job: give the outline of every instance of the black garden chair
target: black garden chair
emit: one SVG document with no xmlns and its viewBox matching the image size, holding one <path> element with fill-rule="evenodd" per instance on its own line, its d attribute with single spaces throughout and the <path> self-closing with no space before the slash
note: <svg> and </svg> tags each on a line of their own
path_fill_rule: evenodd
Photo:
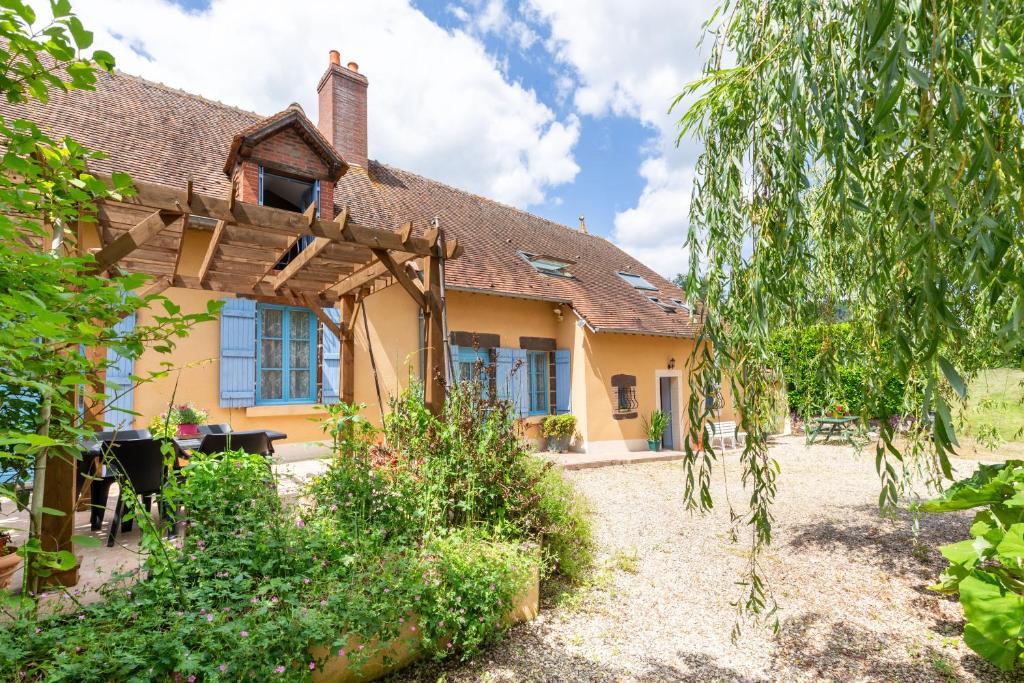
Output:
<svg viewBox="0 0 1024 683">
<path fill-rule="evenodd" d="M 198 425 L 197 429 L 200 435 L 217 434 L 226 434 L 231 433 L 231 428 L 229 424 L 225 423 L 216 424 Z"/>
<path fill-rule="evenodd" d="M 270 439 L 265 431 L 254 431 L 233 432 L 222 434 L 211 433 L 205 435 L 196 451 L 205 454 L 213 454 L 236 450 L 241 450 L 250 454 L 258 454 L 268 458 L 274 454 Z"/>
<path fill-rule="evenodd" d="M 109 532 L 107 545 L 112 548 L 116 536 L 122 525 L 122 518 L 125 506 L 125 495 L 142 496 L 147 511 L 153 497 L 161 497 L 166 471 L 161 442 L 153 439 L 139 439 L 135 440 L 118 440 L 110 443 L 109 464 L 114 476 L 120 483 L 120 490 Z M 163 517 L 170 522 L 171 515 L 166 502 L 162 498 L 159 502 Z M 125 529 L 131 528 L 126 522 Z"/>
</svg>

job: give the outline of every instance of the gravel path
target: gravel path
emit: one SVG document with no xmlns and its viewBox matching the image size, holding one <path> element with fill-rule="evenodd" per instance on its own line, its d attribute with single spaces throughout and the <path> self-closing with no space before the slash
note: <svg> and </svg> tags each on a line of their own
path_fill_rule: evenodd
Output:
<svg viewBox="0 0 1024 683">
<path fill-rule="evenodd" d="M 682 510 L 683 469 L 677 462 L 590 469 L 567 473 L 592 503 L 599 567 L 590 585 L 548 596 L 538 620 L 515 627 L 507 638 L 465 663 L 421 664 L 396 675 L 392 681 L 820 681 L 1009 681 L 966 648 L 960 638 L 963 622 L 959 603 L 926 590 L 945 565 L 935 546 L 966 537 L 970 514 L 930 515 L 922 521 L 921 547 L 915 551 L 908 519 L 883 520 L 876 509 L 879 487 L 871 452 L 855 455 L 849 447 L 822 445 L 807 448 L 800 437 L 783 439 L 772 450 L 781 467 L 773 544 L 764 565 L 780 606 L 781 632 L 777 635 L 753 625 L 744 628 L 735 647 L 729 641 L 736 614 L 729 602 L 740 594 L 735 582 L 746 560 L 745 545 L 731 545 L 721 471 L 713 480 L 716 509 L 709 517 L 693 517 Z M 736 456 L 728 458 L 729 493 L 736 504 L 743 504 Z M 957 462 L 960 475 L 972 472 L 975 462 Z"/>
</svg>

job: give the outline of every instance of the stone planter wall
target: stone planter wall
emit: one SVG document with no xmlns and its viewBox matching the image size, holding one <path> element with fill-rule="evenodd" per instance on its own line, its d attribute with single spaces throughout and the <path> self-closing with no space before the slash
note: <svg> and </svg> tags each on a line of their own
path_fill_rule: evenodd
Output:
<svg viewBox="0 0 1024 683">
<path fill-rule="evenodd" d="M 373 639 L 365 645 L 372 651 L 376 650 L 376 654 L 357 665 L 351 665 L 347 657 L 330 656 L 314 674 L 314 683 L 343 683 L 372 681 L 405 667 L 418 659 L 422 654 L 418 629 L 418 619 L 413 615 L 405 623 L 399 636 L 382 647 L 378 647 L 378 639 Z M 514 602 L 513 608 L 508 615 L 508 624 L 532 620 L 539 613 L 539 572 L 534 569 L 526 590 Z M 348 638 L 344 647 L 346 652 L 358 651 L 359 646 L 365 642 L 359 637 L 354 635 Z M 329 653 L 325 646 L 315 646 L 309 651 L 315 659 L 327 657 Z"/>
</svg>

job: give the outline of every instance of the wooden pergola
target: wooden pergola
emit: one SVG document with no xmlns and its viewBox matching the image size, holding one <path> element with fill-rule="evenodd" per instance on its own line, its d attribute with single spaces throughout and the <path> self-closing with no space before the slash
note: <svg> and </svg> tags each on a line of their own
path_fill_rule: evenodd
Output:
<svg viewBox="0 0 1024 683">
<path fill-rule="evenodd" d="M 344 207 L 334 221 L 318 220 L 314 204 L 301 214 L 236 200 L 235 186 L 224 199 L 193 192 L 191 183 L 180 189 L 153 183 L 135 182 L 137 193 L 120 201 L 98 201 L 96 228 L 101 246 L 94 254 L 99 271 L 115 269 L 148 274 L 155 279 L 140 293 L 157 294 L 171 287 L 208 290 L 266 302 L 308 306 L 341 343 L 340 395 L 342 401 L 353 401 L 353 321 L 364 296 L 398 283 L 424 312 L 426 337 L 425 402 L 435 414 L 442 410 L 447 366 L 444 356 L 442 261 L 459 257 L 463 251 L 455 239 L 447 243 L 438 227 L 428 228 L 421 237 L 413 235 L 411 222 L 391 231 L 359 225 Z M 184 234 L 190 221 L 202 221 L 212 226 L 211 237 L 197 275 L 184 275 L 179 272 L 185 243 Z M 277 266 L 302 238 L 313 239 L 281 269 Z M 340 307 L 340 324 L 324 314 L 322 308 Z"/>
<path fill-rule="evenodd" d="M 191 181 L 183 188 L 136 181 L 134 196 L 98 202 L 95 222 L 80 224 L 80 230 L 95 229 L 99 247 L 93 250 L 98 272 L 141 272 L 154 278 L 138 293 L 145 296 L 174 287 L 213 291 L 270 303 L 307 306 L 340 341 L 340 400 L 353 401 L 354 346 L 353 325 L 362 299 L 397 282 L 424 312 L 426 357 L 424 399 L 429 409 L 437 415 L 443 410 L 447 369 L 443 308 L 443 261 L 461 256 L 462 249 L 455 240 L 447 242 L 438 227 L 428 228 L 422 236 L 414 236 L 411 222 L 390 231 L 361 225 L 351 218 L 346 207 L 333 221 L 319 220 L 313 204 L 303 214 L 236 200 L 236 185 L 226 197 L 220 198 L 193 192 Z M 75 501 L 75 463 L 53 458 L 48 469 L 44 505 L 65 514 L 44 516 L 42 534 L 47 550 L 72 550 L 71 535 Z M 186 229 L 191 223 L 207 225 L 213 231 L 197 274 L 181 275 Z M 75 585 L 78 568 L 53 576 L 56 583 Z M 309 243 L 281 268 L 281 261 L 304 237 Z M 336 322 L 321 309 L 340 308 L 340 322 Z"/>
</svg>

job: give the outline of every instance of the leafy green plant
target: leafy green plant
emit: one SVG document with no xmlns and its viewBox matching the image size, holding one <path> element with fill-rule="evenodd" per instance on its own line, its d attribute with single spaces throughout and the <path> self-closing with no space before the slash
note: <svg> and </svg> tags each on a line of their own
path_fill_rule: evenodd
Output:
<svg viewBox="0 0 1024 683">
<path fill-rule="evenodd" d="M 641 415 L 642 427 L 649 441 L 656 441 L 660 442 L 663 434 L 669 423 L 669 415 L 662 411 L 656 410 L 651 412 L 649 418 Z"/>
<path fill-rule="evenodd" d="M 0 497 L 17 500 L 25 482 L 32 480 L 29 508 L 30 540 L 19 550 L 26 556 L 22 606 L 34 611 L 39 579 L 76 564 L 70 537 L 74 518 L 45 506 L 48 469 L 69 469 L 80 456 L 80 441 L 105 426 L 100 417 L 113 397 L 93 388 L 104 386 L 104 373 L 111 362 L 106 354 L 80 353 L 83 347 L 105 347 L 125 358 L 136 359 L 148 348 L 167 355 L 197 322 L 214 320 L 221 303 L 212 301 L 206 311 L 187 314 L 165 297 L 135 294 L 147 279 L 141 275 L 111 275 L 97 272 L 95 258 L 78 243 L 79 228 L 92 230 L 98 199 L 120 199 L 132 193 L 131 179 L 123 173 L 113 173 L 108 183 L 90 172 L 89 165 L 104 158 L 70 138 L 54 139 L 29 120 L 0 118 L 0 144 L 4 173 L 0 174 L 0 449 L 4 468 L 16 473 L 0 483 Z M 0 96 L 13 103 L 48 102 L 50 90 L 92 89 L 97 69 L 112 70 L 114 61 L 109 53 L 89 50 L 94 37 L 72 13 L 68 0 L 51 1 L 52 20 L 40 23 L 32 6 L 20 0 L 7 0 L 0 6 Z M 150 309 L 149 321 L 122 335 L 115 328 L 118 322 L 144 306 Z M 132 379 L 138 384 L 166 374 L 169 363 Z"/>
<path fill-rule="evenodd" d="M 977 653 L 1000 668 L 1007 671 L 1024 664 L 1024 461 L 1012 460 L 996 465 L 981 465 L 973 476 L 955 483 L 939 497 L 921 504 L 921 509 L 927 512 L 945 512 L 981 508 L 975 515 L 970 531 L 972 538 L 940 547 L 940 551 L 950 563 L 933 589 L 945 593 L 958 593 L 967 621 L 964 631 L 964 641 Z"/>
<path fill-rule="evenodd" d="M 149 422 L 148 428 L 153 438 L 162 439 L 171 439 L 175 437 L 180 423 L 179 422 L 175 411 L 172 410 L 155 416 Z"/>
<path fill-rule="evenodd" d="M 424 650 L 433 656 L 470 655 L 501 632 L 515 597 L 523 592 L 537 563 L 533 553 L 470 528 L 420 536 L 413 543 L 401 534 L 388 537 L 354 533 L 352 525 L 341 524 L 340 501 L 310 510 L 284 506 L 275 493 L 272 471 L 263 457 L 239 452 L 195 457 L 184 470 L 179 501 L 189 512 L 187 532 L 178 547 L 168 544 L 169 566 L 154 573 L 156 558 L 151 554 L 141 581 L 118 576 L 104 587 L 104 600 L 38 619 L 12 614 L 0 633 L 0 679 L 16 681 L 71 680 L 89 682 L 117 680 L 229 681 L 238 679 L 309 681 L 329 657 L 341 657 L 355 667 L 377 654 L 382 646 L 410 628 Z"/>
<path fill-rule="evenodd" d="M 545 437 L 573 437 L 575 434 L 577 419 L 574 415 L 566 413 L 559 415 L 550 415 L 545 417 L 542 422 L 542 435 Z"/>
<path fill-rule="evenodd" d="M 196 425 L 203 425 L 207 423 L 208 415 L 206 411 L 196 408 L 192 402 L 176 406 L 172 411 L 179 425 L 185 424 Z"/>
<path fill-rule="evenodd" d="M 484 400 L 471 381 L 452 386 L 442 417 L 433 417 L 423 404 L 421 388 L 415 384 L 393 401 L 383 429 L 384 444 L 378 444 L 372 426 L 354 430 L 352 439 L 338 443 L 346 457 L 337 457 L 327 472 L 313 483 L 311 491 L 320 508 L 340 499 L 339 522 L 374 538 L 405 537 L 469 527 L 485 529 L 494 537 L 513 542 L 539 542 L 545 568 L 578 580 L 591 564 L 592 540 L 586 509 L 581 499 L 547 460 L 539 457 L 518 436 L 515 411 L 507 402 Z M 344 433 L 353 420 L 352 409 L 337 409 L 337 418 L 325 426 L 329 433 Z"/>
</svg>

